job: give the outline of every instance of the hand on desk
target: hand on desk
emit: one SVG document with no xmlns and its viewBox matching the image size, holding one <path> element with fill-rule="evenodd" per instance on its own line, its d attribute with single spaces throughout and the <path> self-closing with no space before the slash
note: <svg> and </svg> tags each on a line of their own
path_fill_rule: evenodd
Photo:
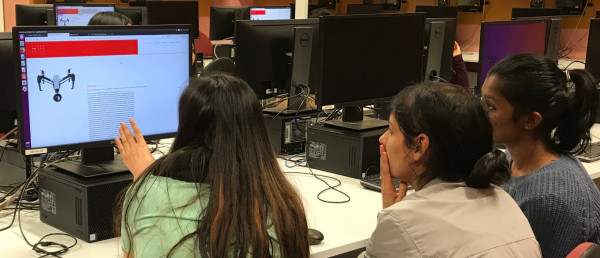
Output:
<svg viewBox="0 0 600 258">
<path fill-rule="evenodd" d="M 143 173 L 145 169 L 151 165 L 155 160 L 150 151 L 139 128 L 133 119 L 130 117 L 130 123 L 134 133 L 133 135 L 125 123 L 121 122 L 119 129 L 120 138 L 115 138 L 115 141 L 124 162 L 127 167 L 133 175 L 134 181 Z"/>
<path fill-rule="evenodd" d="M 402 200 L 407 194 L 407 182 L 401 182 L 398 188 L 398 192 L 394 189 L 396 188 L 391 175 L 387 153 L 384 145 L 380 145 L 380 177 L 381 183 L 382 205 L 383 209 L 384 209 Z"/>
</svg>

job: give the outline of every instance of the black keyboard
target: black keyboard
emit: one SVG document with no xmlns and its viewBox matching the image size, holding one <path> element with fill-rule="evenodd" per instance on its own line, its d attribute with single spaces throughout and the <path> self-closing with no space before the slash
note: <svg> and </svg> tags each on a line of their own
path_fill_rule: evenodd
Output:
<svg viewBox="0 0 600 258">
<path fill-rule="evenodd" d="M 381 183 L 380 176 L 381 175 L 377 174 L 375 175 L 365 176 L 360 182 L 362 186 L 368 189 L 381 192 Z M 393 181 L 397 190 L 401 182 L 401 180 L 393 178 L 392 179 Z M 413 188 L 409 184 L 408 188 L 409 190 Z"/>
</svg>

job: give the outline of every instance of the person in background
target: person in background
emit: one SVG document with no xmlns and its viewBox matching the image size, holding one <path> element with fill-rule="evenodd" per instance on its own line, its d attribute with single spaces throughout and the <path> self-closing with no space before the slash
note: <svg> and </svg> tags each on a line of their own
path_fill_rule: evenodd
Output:
<svg viewBox="0 0 600 258">
<path fill-rule="evenodd" d="M 361 257 L 541 257 L 538 243 L 525 216 L 513 199 L 497 185 L 504 183 L 510 176 L 507 160 L 503 152 L 493 148 L 492 127 L 480 100 L 466 89 L 453 84 L 429 82 L 404 89 L 393 100 L 388 130 L 380 138 L 380 172 L 383 209 L 377 216 L 377 225 Z M 402 183 L 396 191 L 392 178 L 402 179 Z M 407 183 L 413 186 L 415 192 L 407 196 Z"/>
<path fill-rule="evenodd" d="M 320 7 L 322 8 L 317 8 L 313 10 L 309 13 L 308 18 L 318 18 L 322 16 L 327 16 L 332 15 L 330 9 L 329 9 L 325 7 Z"/>
<path fill-rule="evenodd" d="M 465 63 L 463 59 L 461 50 L 459 45 L 455 40 L 454 47 L 452 64 L 453 76 L 449 82 L 466 88 L 469 88 L 469 79 Z"/>
<path fill-rule="evenodd" d="M 128 17 L 120 13 L 114 12 L 100 12 L 98 13 L 97 13 L 92 17 L 88 23 L 88 25 L 131 25 L 132 23 L 131 19 Z"/>
<path fill-rule="evenodd" d="M 516 200 L 528 219 L 539 243 L 544 257 L 564 257 L 580 243 L 589 242 L 600 244 L 600 192 L 578 159 L 572 156 L 581 152 L 590 142 L 590 129 L 595 121 L 598 104 L 598 98 L 593 77 L 586 70 L 572 70 L 563 73 L 551 59 L 531 54 L 516 54 L 505 58 L 492 67 L 482 87 L 482 99 L 494 128 L 494 143 L 505 145 L 510 155 L 511 180 L 502 187 Z"/>
<path fill-rule="evenodd" d="M 120 225 L 122 245 L 126 257 L 309 257 L 308 228 L 302 201 L 281 171 L 270 143 L 260 105 L 254 92 L 244 81 L 227 74 L 214 73 L 190 80 L 189 85 L 182 93 L 179 104 L 179 125 L 172 147 L 166 155 L 155 161 L 136 122 L 130 119 L 133 135 L 123 122 L 119 128 L 120 137 L 115 140 L 124 162 L 133 175 L 134 181 L 124 197 L 121 218 L 115 218 Z"/>
</svg>

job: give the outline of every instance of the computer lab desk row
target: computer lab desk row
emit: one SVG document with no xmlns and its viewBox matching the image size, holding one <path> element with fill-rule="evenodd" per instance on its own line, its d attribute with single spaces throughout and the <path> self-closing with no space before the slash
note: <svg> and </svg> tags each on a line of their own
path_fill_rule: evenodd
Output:
<svg viewBox="0 0 600 258">
<path fill-rule="evenodd" d="M 381 210 L 381 202 L 380 193 L 362 188 L 358 179 L 351 178 L 313 169 L 314 173 L 333 177 L 339 179 L 342 184 L 337 188 L 351 197 L 349 202 L 336 204 L 323 202 L 317 199 L 317 194 L 328 187 L 310 174 L 298 174 L 286 173 L 287 178 L 296 188 L 303 201 L 307 217 L 309 227 L 316 229 L 323 233 L 324 239 L 321 243 L 310 247 L 311 257 L 330 257 L 364 248 L 376 226 L 377 213 Z M 92 243 L 87 243 L 78 239 L 78 244 L 60 257 L 123 257 L 120 244 L 120 237 Z M 24 241 L 19 229 L 18 220 L 12 227 L 0 233 L 0 257 L 39 257 Z M 48 234 L 62 232 L 40 221 L 39 211 L 21 210 L 21 224 L 23 232 L 31 243 L 35 243 L 42 237 Z M 600 179 L 600 161 L 589 163 L 583 163 L 592 179 Z M 347 200 L 344 195 L 331 190 L 321 195 L 322 199 L 335 202 Z M 286 168 L 284 159 L 278 159 L 283 172 L 297 172 L 310 173 L 309 169 L 305 167 Z M 12 210 L 0 212 L 0 228 L 4 227 L 9 224 L 12 218 Z M 72 239 L 64 236 L 60 236 L 49 239 L 68 246 L 72 243 Z M 592 135 L 600 135 L 600 125 L 596 125 L 593 129 Z M 337 183 L 331 179 L 324 178 L 331 186 Z M 168 146 L 161 150 L 168 151 Z"/>
</svg>

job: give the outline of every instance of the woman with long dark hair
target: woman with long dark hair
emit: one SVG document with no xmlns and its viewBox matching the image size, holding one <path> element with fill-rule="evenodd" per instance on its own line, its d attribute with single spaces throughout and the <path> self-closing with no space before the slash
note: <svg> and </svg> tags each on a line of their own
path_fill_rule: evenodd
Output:
<svg viewBox="0 0 600 258">
<path fill-rule="evenodd" d="M 223 74 L 214 74 L 192 80 L 181 96 L 179 104 L 179 128 L 169 153 L 155 161 L 151 155 L 140 131 L 133 120 L 130 120 L 134 136 L 123 123 L 119 129 L 121 136 L 116 142 L 125 163 L 134 176 L 135 181 L 124 198 L 121 223 L 122 247 L 127 256 L 148 257 L 309 257 L 308 229 L 302 202 L 281 171 L 269 141 L 259 102 L 256 96 L 246 83 L 232 76 Z"/>
<path fill-rule="evenodd" d="M 526 218 L 513 199 L 497 185 L 504 183 L 510 176 L 507 160 L 503 152 L 493 148 L 492 128 L 481 102 L 466 89 L 453 84 L 427 83 L 403 89 L 393 100 L 388 131 L 380 137 L 380 174 L 382 182 L 381 190 L 383 206 L 377 217 L 377 226 L 368 243 L 363 257 L 540 257 L 539 246 Z M 399 178 L 403 182 L 396 191 L 392 178 Z M 407 196 L 407 183 L 413 186 L 416 192 Z"/>
<path fill-rule="evenodd" d="M 554 62 L 545 57 L 531 54 L 516 54 L 503 59 L 490 70 L 482 88 L 482 99 L 487 110 L 494 128 L 494 141 L 507 147 L 510 156 L 512 179 L 502 187 L 515 199 L 528 219 L 539 243 L 544 257 L 564 257 L 580 243 L 589 242 L 600 244 L 600 193 L 583 166 L 573 155 L 581 152 L 590 143 L 590 128 L 595 122 L 598 104 L 598 95 L 596 91 L 596 80 L 586 70 L 561 71 Z"/>
</svg>

